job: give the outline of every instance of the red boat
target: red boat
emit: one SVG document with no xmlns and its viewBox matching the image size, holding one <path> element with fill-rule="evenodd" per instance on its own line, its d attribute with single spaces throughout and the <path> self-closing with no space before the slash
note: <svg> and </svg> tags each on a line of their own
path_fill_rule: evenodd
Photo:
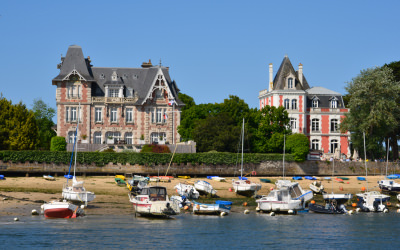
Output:
<svg viewBox="0 0 400 250">
<path fill-rule="evenodd" d="M 83 210 L 76 205 L 73 204 L 65 201 L 62 202 L 58 201 L 52 201 L 43 205 L 42 206 L 42 210 L 43 208 L 45 218 L 75 218 L 83 215 Z"/>
</svg>

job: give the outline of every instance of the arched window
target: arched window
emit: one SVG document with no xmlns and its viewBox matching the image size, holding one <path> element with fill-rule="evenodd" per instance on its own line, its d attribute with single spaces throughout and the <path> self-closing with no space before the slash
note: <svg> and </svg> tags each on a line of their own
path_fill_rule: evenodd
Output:
<svg viewBox="0 0 400 250">
<path fill-rule="evenodd" d="M 331 132 L 338 132 L 339 130 L 339 128 L 338 119 L 332 119 L 331 122 Z"/>
<path fill-rule="evenodd" d="M 291 89 L 293 88 L 293 78 L 289 78 L 288 81 L 288 88 Z"/>
<path fill-rule="evenodd" d="M 133 139 L 132 132 L 127 132 L 126 134 L 125 132 L 124 139 L 126 144 L 133 144 Z"/>
<path fill-rule="evenodd" d="M 319 130 L 319 119 L 312 119 L 312 125 L 311 123 L 312 127 L 311 131 L 312 130 L 314 132 L 318 132 Z"/>
<path fill-rule="evenodd" d="M 314 108 L 318 108 L 319 104 L 318 99 L 313 99 L 312 102 L 312 107 Z"/>
<path fill-rule="evenodd" d="M 151 133 L 151 143 L 156 143 L 154 142 L 158 143 L 160 141 L 166 141 L 166 133 L 164 132 L 155 132 Z"/>
<path fill-rule="evenodd" d="M 330 108 L 337 108 L 337 100 L 333 99 L 330 101 Z"/>
<path fill-rule="evenodd" d="M 292 109 L 295 110 L 297 109 L 297 99 L 292 99 Z"/>
<path fill-rule="evenodd" d="M 338 147 L 338 140 L 335 139 L 331 140 L 330 149 L 330 151 L 331 153 L 335 153 L 335 151 Z"/>
<path fill-rule="evenodd" d="M 114 139 L 114 143 L 116 141 L 118 141 L 121 139 L 121 135 L 120 132 L 110 132 L 112 131 L 106 133 L 107 140 L 108 139 Z"/>
<path fill-rule="evenodd" d="M 319 150 L 319 140 L 317 139 L 313 139 L 311 145 L 311 149 L 314 150 Z"/>
<path fill-rule="evenodd" d="M 93 137 L 93 144 L 102 144 L 102 136 L 101 132 L 94 132 Z"/>
<path fill-rule="evenodd" d="M 76 139 L 75 132 L 76 131 L 69 131 L 68 134 L 68 143 L 74 143 L 75 137 Z"/>
<path fill-rule="evenodd" d="M 285 99 L 284 102 L 284 107 L 285 109 L 289 109 L 289 99 Z"/>
</svg>

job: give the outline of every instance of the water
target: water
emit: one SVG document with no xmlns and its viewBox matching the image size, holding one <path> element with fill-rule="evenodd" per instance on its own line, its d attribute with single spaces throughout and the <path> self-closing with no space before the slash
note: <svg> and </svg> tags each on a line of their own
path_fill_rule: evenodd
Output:
<svg viewBox="0 0 400 250">
<path fill-rule="evenodd" d="M 396 248 L 400 247 L 399 235 L 400 215 L 393 212 L 388 214 L 376 213 L 364 213 L 353 215 L 328 215 L 309 213 L 292 216 L 283 215 L 272 217 L 267 214 L 258 214 L 254 212 L 248 215 L 233 213 L 225 217 L 213 216 L 199 216 L 188 214 L 183 214 L 169 220 L 149 219 L 141 217 L 136 218 L 132 215 L 90 215 L 81 218 L 65 220 L 61 219 L 46 219 L 42 216 L 30 216 L 20 217 L 20 221 L 14 222 L 12 217 L 0 217 L 0 242 L 8 248 L 50 248 L 54 249 L 89 248 L 103 249 L 108 248 L 126 248 L 131 247 L 137 249 L 176 248 L 209 249 L 219 248 L 226 249 L 238 248 L 255 249 L 292 249 L 296 248 L 319 249 L 332 249 L 343 248 L 350 249 Z"/>
</svg>

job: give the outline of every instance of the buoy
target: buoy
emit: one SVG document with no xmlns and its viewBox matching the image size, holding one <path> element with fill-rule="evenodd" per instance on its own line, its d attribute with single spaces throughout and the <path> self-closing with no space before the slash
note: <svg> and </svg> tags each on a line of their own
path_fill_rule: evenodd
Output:
<svg viewBox="0 0 400 250">
<path fill-rule="evenodd" d="M 273 188 L 272 186 L 270 189 L 271 191 L 275 189 Z"/>
<path fill-rule="evenodd" d="M 315 200 L 313 200 L 312 199 L 311 204 L 315 204 Z"/>
<path fill-rule="evenodd" d="M 357 207 L 357 203 L 352 203 L 352 207 Z"/>
<path fill-rule="evenodd" d="M 83 209 L 85 208 L 85 205 L 81 205 L 80 208 Z"/>
<path fill-rule="evenodd" d="M 356 208 L 356 212 L 358 213 L 361 209 L 360 208 Z"/>
<path fill-rule="evenodd" d="M 387 206 L 390 207 L 392 204 L 389 202 L 387 202 Z"/>
<path fill-rule="evenodd" d="M 38 211 L 35 209 L 34 208 L 31 212 L 32 215 L 39 215 Z"/>
<path fill-rule="evenodd" d="M 259 212 L 260 210 L 260 208 L 258 207 L 256 207 L 256 212 Z"/>
<path fill-rule="evenodd" d="M 244 214 L 249 214 L 251 212 L 248 210 L 244 210 Z"/>
<path fill-rule="evenodd" d="M 367 189 L 365 187 L 361 187 L 361 191 L 365 191 Z"/>
<path fill-rule="evenodd" d="M 189 206 L 185 205 L 184 208 L 184 210 L 188 210 L 189 208 Z"/>
<path fill-rule="evenodd" d="M 272 212 L 268 215 L 273 216 L 275 216 L 275 214 L 276 213 Z"/>
<path fill-rule="evenodd" d="M 343 191 L 343 187 L 341 186 L 339 186 L 339 190 Z"/>
<path fill-rule="evenodd" d="M 196 207 L 198 211 L 200 209 L 200 205 L 198 205 Z"/>
<path fill-rule="evenodd" d="M 398 210 L 395 212 L 400 213 L 400 209 L 396 209 Z"/>
<path fill-rule="evenodd" d="M 352 215 L 354 211 L 353 210 L 349 210 L 348 213 L 350 215 Z"/>
<path fill-rule="evenodd" d="M 389 210 L 385 208 L 383 211 L 384 213 L 388 213 L 389 211 Z"/>
<path fill-rule="evenodd" d="M 232 188 L 229 188 L 229 191 L 232 192 Z"/>
<path fill-rule="evenodd" d="M 221 211 L 220 216 L 224 216 L 228 214 L 226 212 L 222 212 Z"/>
<path fill-rule="evenodd" d="M 19 221 L 19 218 L 15 217 L 14 220 L 15 221 Z"/>
<path fill-rule="evenodd" d="M 347 184 L 350 184 L 348 181 Z"/>
<path fill-rule="evenodd" d="M 294 214 L 294 211 L 290 209 L 289 211 L 288 209 L 288 214 Z"/>
<path fill-rule="evenodd" d="M 400 208 L 400 204 L 396 204 L 396 207 Z"/>
<path fill-rule="evenodd" d="M 243 206 L 247 206 L 247 202 L 245 202 L 244 201 Z"/>
</svg>

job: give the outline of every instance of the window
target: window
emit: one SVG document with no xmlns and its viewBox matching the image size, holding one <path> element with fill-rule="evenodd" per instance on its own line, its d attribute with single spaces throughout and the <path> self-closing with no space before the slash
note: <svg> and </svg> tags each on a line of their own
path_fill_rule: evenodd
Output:
<svg viewBox="0 0 400 250">
<path fill-rule="evenodd" d="M 100 75 L 100 79 L 105 79 L 105 75 L 103 73 Z"/>
<path fill-rule="evenodd" d="M 98 107 L 96 107 L 95 110 L 95 122 L 102 122 L 102 108 Z"/>
<path fill-rule="evenodd" d="M 295 118 L 290 118 L 290 125 L 292 130 L 295 130 L 297 127 L 297 119 Z"/>
<path fill-rule="evenodd" d="M 80 96 L 80 85 L 70 84 L 67 88 L 67 97 L 70 98 L 79 98 Z"/>
<path fill-rule="evenodd" d="M 339 130 L 338 120 L 336 119 L 332 119 L 331 122 L 331 132 L 338 132 Z"/>
<path fill-rule="evenodd" d="M 107 132 L 106 135 L 107 139 L 111 139 L 110 138 L 115 140 L 118 141 L 120 140 L 121 136 L 120 132 Z"/>
<path fill-rule="evenodd" d="M 333 99 L 330 101 L 330 108 L 337 108 L 337 100 Z"/>
<path fill-rule="evenodd" d="M 166 134 L 165 132 L 161 132 L 157 133 L 158 132 L 155 132 L 151 133 L 151 143 L 158 142 L 162 139 L 164 142 L 166 139 Z"/>
<path fill-rule="evenodd" d="M 316 132 L 319 131 L 319 119 L 312 119 L 312 131 Z"/>
<path fill-rule="evenodd" d="M 69 120 L 69 107 L 66 107 L 66 114 L 65 115 L 67 123 Z"/>
<path fill-rule="evenodd" d="M 133 122 L 133 108 L 126 108 L 126 122 L 131 123 Z"/>
<path fill-rule="evenodd" d="M 75 132 L 76 131 L 69 131 L 68 134 L 68 143 L 74 143 L 75 139 L 76 139 Z"/>
<path fill-rule="evenodd" d="M 285 99 L 284 102 L 284 107 L 285 109 L 289 109 L 289 99 Z"/>
<path fill-rule="evenodd" d="M 79 108 L 75 107 L 66 107 L 66 115 L 65 113 L 66 121 L 69 122 L 77 122 L 77 112 L 78 114 L 77 109 Z M 80 114 L 80 123 L 83 121 L 81 121 L 82 116 L 81 112 L 79 112 Z"/>
<path fill-rule="evenodd" d="M 113 88 L 109 88 L 108 91 L 108 97 L 119 97 L 119 89 Z"/>
<path fill-rule="evenodd" d="M 312 107 L 314 108 L 318 108 L 318 99 L 313 99 L 312 102 Z"/>
<path fill-rule="evenodd" d="M 293 78 L 289 78 L 288 81 L 288 88 L 291 89 L 293 88 Z"/>
<path fill-rule="evenodd" d="M 162 109 L 158 108 L 156 110 L 157 114 L 156 112 L 156 121 L 157 123 L 161 123 L 162 121 Z"/>
<path fill-rule="evenodd" d="M 156 92 L 156 98 L 159 99 L 163 99 L 163 90 L 161 89 L 157 89 Z"/>
<path fill-rule="evenodd" d="M 133 97 L 133 88 L 127 88 L 126 95 L 128 97 Z"/>
<path fill-rule="evenodd" d="M 298 100 L 294 99 L 292 101 L 292 109 L 295 109 L 293 110 L 297 109 L 297 101 Z"/>
<path fill-rule="evenodd" d="M 313 139 L 311 145 L 311 149 L 314 150 L 319 150 L 319 140 L 317 139 Z"/>
<path fill-rule="evenodd" d="M 77 121 L 77 109 L 76 107 L 71 107 L 70 109 L 71 111 L 70 116 L 70 120 L 73 121 Z"/>
<path fill-rule="evenodd" d="M 113 122 L 117 122 L 117 108 L 113 107 L 115 108 L 111 108 L 111 114 L 110 121 Z"/>
<path fill-rule="evenodd" d="M 330 152 L 333 153 L 335 153 L 336 149 L 338 149 L 338 140 L 334 139 L 332 140 L 331 141 L 330 148 Z"/>
<path fill-rule="evenodd" d="M 129 133 L 125 133 L 124 139 L 126 144 L 133 144 L 133 139 L 132 141 L 133 135 L 132 137 L 132 132 L 127 132 Z"/>
<path fill-rule="evenodd" d="M 96 144 L 102 144 L 102 137 L 101 132 L 95 132 L 93 136 L 93 143 Z"/>
</svg>

